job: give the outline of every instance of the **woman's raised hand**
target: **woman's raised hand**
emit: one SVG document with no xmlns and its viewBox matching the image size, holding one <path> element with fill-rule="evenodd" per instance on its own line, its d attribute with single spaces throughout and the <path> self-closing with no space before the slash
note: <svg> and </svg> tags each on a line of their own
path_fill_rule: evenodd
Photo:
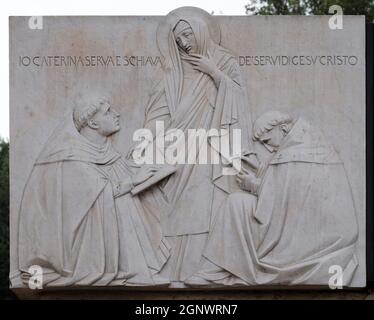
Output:
<svg viewBox="0 0 374 320">
<path fill-rule="evenodd" d="M 200 71 L 213 77 L 219 70 L 215 63 L 210 59 L 209 58 L 199 54 L 195 54 L 191 53 L 186 59 L 187 60 L 194 66 L 194 69 Z"/>
</svg>

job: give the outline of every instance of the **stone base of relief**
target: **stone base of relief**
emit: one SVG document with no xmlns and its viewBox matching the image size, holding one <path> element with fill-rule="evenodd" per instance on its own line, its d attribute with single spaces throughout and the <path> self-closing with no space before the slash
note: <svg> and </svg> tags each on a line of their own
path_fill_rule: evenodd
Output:
<svg viewBox="0 0 374 320">
<path fill-rule="evenodd" d="M 83 288 L 108 286 L 146 288 L 267 288 L 362 287 L 366 286 L 365 259 L 365 19 L 360 16 L 344 16 L 343 29 L 330 29 L 329 16 L 301 17 L 248 17 L 212 16 L 198 8 L 182 7 L 164 16 L 125 17 L 10 17 L 11 206 L 10 227 L 11 262 L 10 279 L 12 288 Z"/>
</svg>

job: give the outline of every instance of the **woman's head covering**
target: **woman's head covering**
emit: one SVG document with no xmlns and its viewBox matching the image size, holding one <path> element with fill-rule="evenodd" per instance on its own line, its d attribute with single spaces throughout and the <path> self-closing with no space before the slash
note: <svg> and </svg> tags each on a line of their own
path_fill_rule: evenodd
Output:
<svg viewBox="0 0 374 320">
<path fill-rule="evenodd" d="M 209 47 L 213 46 L 214 42 L 211 38 L 208 26 L 205 21 L 198 17 L 181 17 L 174 14 L 169 16 L 164 23 L 160 25 L 158 32 L 158 39 L 159 49 L 164 59 L 162 68 L 165 74 L 165 85 L 166 97 L 171 114 L 176 110 L 181 98 L 183 83 L 183 72 L 181 60 L 188 55 L 177 45 L 174 32 L 176 28 L 184 28 L 190 26 L 194 34 L 197 44 L 198 54 L 208 56 Z M 165 36 L 167 40 L 165 42 Z"/>
<path fill-rule="evenodd" d="M 201 55 L 208 56 L 208 42 L 213 40 L 211 40 L 208 28 L 205 22 L 198 18 L 189 18 L 188 21 L 184 19 L 179 20 L 173 28 L 173 33 L 175 41 L 176 42 L 175 34 L 179 33 L 188 28 L 191 28 L 194 34 L 197 43 L 197 47 L 198 51 L 196 53 Z M 186 54 L 184 51 L 180 50 L 178 46 L 182 59 Z"/>
<path fill-rule="evenodd" d="M 173 115 L 180 101 L 183 87 L 183 71 L 181 61 L 181 52 L 178 47 L 173 31 L 180 21 L 182 20 L 192 27 L 197 43 L 198 49 L 198 53 L 206 56 L 208 53 L 208 48 L 210 44 L 220 44 L 220 27 L 209 13 L 199 8 L 193 7 L 182 7 L 174 10 L 169 13 L 164 21 L 160 23 L 157 32 L 157 42 L 159 50 L 164 59 L 162 66 L 164 74 L 164 84 L 166 97 L 169 109 Z"/>
</svg>

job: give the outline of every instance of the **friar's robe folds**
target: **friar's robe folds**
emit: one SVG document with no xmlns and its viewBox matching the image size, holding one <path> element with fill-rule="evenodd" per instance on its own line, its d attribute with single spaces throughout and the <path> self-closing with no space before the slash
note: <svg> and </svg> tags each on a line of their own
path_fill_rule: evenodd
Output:
<svg viewBox="0 0 374 320">
<path fill-rule="evenodd" d="M 203 21 L 193 17 L 183 17 L 190 25 L 194 33 L 198 48 L 198 53 L 212 60 L 222 72 L 222 77 L 218 87 L 210 76 L 194 69 L 188 60 L 188 55 L 178 48 L 173 32 L 174 28 L 181 18 L 176 17 L 173 21 L 169 22 L 164 51 L 160 48 L 161 52 L 165 59 L 164 65 L 162 70 L 163 78 L 154 88 L 146 111 L 145 127 L 154 131 L 156 121 L 164 121 L 165 130 L 179 129 L 187 139 L 189 129 L 203 129 L 207 131 L 211 129 L 226 129 L 228 134 L 232 134 L 233 129 L 240 129 L 242 137 L 242 153 L 248 153 L 251 148 L 249 133 L 251 129 L 250 115 L 245 86 L 241 74 L 236 58 L 228 51 L 211 40 L 207 26 Z M 222 175 L 222 169 L 220 165 L 200 164 L 198 158 L 200 150 L 196 151 L 196 164 L 179 164 L 176 174 L 172 176 L 161 187 L 163 195 L 156 195 L 156 189 L 141 196 L 142 202 L 146 203 L 153 199 L 159 204 L 149 205 L 162 213 L 161 218 L 164 234 L 172 238 L 173 246 L 170 273 L 170 277 L 175 280 L 183 280 L 194 272 L 200 261 L 210 227 L 212 215 L 213 197 L 215 203 L 219 203 L 230 191 L 230 185 L 227 177 Z M 192 152 L 190 147 L 186 152 L 186 159 Z M 173 141 L 174 145 L 186 142 L 183 138 L 180 142 Z M 159 203 L 166 198 L 167 206 Z M 206 154 L 211 155 L 210 144 Z M 204 135 L 205 141 L 211 139 Z M 217 141 L 217 136 L 213 137 Z"/>
<path fill-rule="evenodd" d="M 74 126 L 72 118 L 68 118 L 54 133 L 47 143 L 35 164 L 24 191 L 20 212 L 19 233 L 19 270 L 27 273 L 31 265 L 40 265 L 43 269 L 43 284 L 50 286 L 83 285 L 148 285 L 157 284 L 163 280 L 152 276 L 161 269 L 169 254 L 169 248 L 160 231 L 158 220 L 144 211 L 138 198 L 127 194 L 114 198 L 116 187 L 120 182 L 126 188 L 134 169 L 112 147 L 109 141 L 103 146 L 96 146 L 78 133 Z"/>
<path fill-rule="evenodd" d="M 344 167 L 333 147 L 327 144 L 322 134 L 309 125 L 306 121 L 299 119 L 295 124 L 276 153 L 271 157 L 267 165 L 257 199 L 254 195 L 245 192 L 230 195 L 218 216 L 212 232 L 204 255 L 212 263 L 226 271 L 220 270 L 209 263 L 205 263 L 206 269 L 198 273 L 200 277 L 221 284 L 327 284 L 330 277 L 329 268 L 334 265 L 340 266 L 344 272 L 343 280 L 345 284 L 349 284 L 357 266 L 357 261 L 354 253 L 358 234 L 357 223 L 352 195 Z"/>
</svg>

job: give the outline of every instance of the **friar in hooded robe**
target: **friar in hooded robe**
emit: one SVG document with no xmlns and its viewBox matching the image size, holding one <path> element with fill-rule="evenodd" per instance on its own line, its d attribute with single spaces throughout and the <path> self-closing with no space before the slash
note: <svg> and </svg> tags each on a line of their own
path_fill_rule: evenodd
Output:
<svg viewBox="0 0 374 320">
<path fill-rule="evenodd" d="M 129 193 L 133 187 L 147 180 L 158 170 L 154 167 L 140 168 L 125 159 L 113 148 L 109 137 L 120 129 L 119 115 L 110 105 L 109 100 L 100 98 L 78 106 L 54 132 L 36 161 L 24 191 L 20 210 L 18 251 L 19 257 L 19 269 L 26 284 L 30 276 L 30 267 L 36 265 L 42 268 L 42 286 L 67 286 L 148 285 L 167 284 L 168 280 L 162 279 L 157 274 L 168 258 L 170 248 L 162 234 L 158 218 L 144 209 L 137 196 L 133 196 Z"/>
<path fill-rule="evenodd" d="M 245 85 L 236 57 L 230 52 L 218 44 L 220 36 L 213 38 L 208 24 L 209 14 L 204 15 L 196 8 L 189 9 L 181 8 L 170 13 L 167 18 L 160 26 L 158 32 L 158 45 L 164 59 L 161 71 L 162 78 L 153 88 L 146 111 L 145 127 L 151 130 L 157 138 L 156 121 L 163 121 L 165 131 L 180 130 L 187 138 L 189 129 L 204 129 L 208 134 L 210 129 L 217 129 L 213 135 L 207 134 L 199 139 L 208 141 L 207 156 L 218 150 L 220 157 L 219 141 L 222 137 L 222 131 L 231 142 L 234 129 L 241 129 L 241 155 L 251 156 L 252 144 L 250 139 L 251 123 L 249 106 Z M 180 143 L 185 143 L 187 157 L 194 151 L 195 159 L 188 158 L 188 164 L 178 164 L 176 173 L 160 186 L 161 195 L 154 189 L 144 193 L 141 197 L 143 204 L 149 204 L 149 208 L 162 208 L 161 223 L 164 234 L 172 245 L 171 256 L 162 273 L 177 283 L 183 281 L 197 271 L 210 228 L 213 213 L 235 184 L 235 176 L 224 176 L 221 163 L 200 164 L 198 158 L 202 149 L 192 150 L 185 140 L 181 138 Z M 178 140 L 172 142 L 177 150 Z M 166 140 L 165 147 L 169 145 Z M 230 157 L 226 154 L 225 159 Z"/>
<path fill-rule="evenodd" d="M 288 114 L 272 111 L 264 114 L 254 123 L 254 138 L 264 145 L 271 153 L 268 159 L 261 164 L 256 172 L 240 172 L 237 179 L 244 192 L 231 194 L 218 215 L 210 235 L 204 255 L 207 259 L 199 272 L 186 281 L 190 284 L 249 285 L 277 284 L 282 285 L 295 285 L 299 284 L 328 285 L 331 276 L 330 267 L 340 266 L 342 273 L 342 285 L 349 285 L 358 265 L 355 253 L 358 229 L 352 193 L 343 164 L 334 148 L 326 140 L 322 133 L 302 118 L 294 120 Z"/>
</svg>

